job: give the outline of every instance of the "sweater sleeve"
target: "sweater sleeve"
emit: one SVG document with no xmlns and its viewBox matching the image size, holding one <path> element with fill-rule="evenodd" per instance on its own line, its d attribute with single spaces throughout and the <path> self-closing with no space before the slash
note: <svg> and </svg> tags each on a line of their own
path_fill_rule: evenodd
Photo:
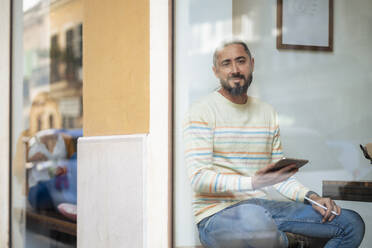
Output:
<svg viewBox="0 0 372 248">
<path fill-rule="evenodd" d="M 184 139 L 185 157 L 188 174 L 194 192 L 201 194 L 206 194 L 210 193 L 217 194 L 229 194 L 252 190 L 251 177 L 243 176 L 232 170 L 225 168 L 223 170 L 218 166 L 213 164 L 213 150 L 214 124 L 213 115 L 203 112 L 199 108 L 198 110 L 189 112 L 184 120 L 183 131 Z"/>
<path fill-rule="evenodd" d="M 309 189 L 301 184 L 296 178 L 294 175 L 286 180 L 272 186 L 280 193 L 286 197 L 292 200 L 300 202 L 304 202 L 304 198 Z M 276 117 L 276 128 L 274 134 L 273 142 L 272 147 L 272 163 L 275 163 L 280 160 L 283 156 L 282 148 L 280 138 L 280 131 L 277 119 Z"/>
</svg>

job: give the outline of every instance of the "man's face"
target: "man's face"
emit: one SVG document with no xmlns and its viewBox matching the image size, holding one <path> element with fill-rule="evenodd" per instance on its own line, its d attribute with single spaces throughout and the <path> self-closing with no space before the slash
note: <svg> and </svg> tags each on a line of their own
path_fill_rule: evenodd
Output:
<svg viewBox="0 0 372 248">
<path fill-rule="evenodd" d="M 218 52 L 216 66 L 213 67 L 213 70 L 217 78 L 220 78 L 221 86 L 228 91 L 234 96 L 242 95 L 242 94 L 246 93 L 249 86 L 252 80 L 252 74 L 254 66 L 254 60 L 250 58 L 244 49 L 243 45 L 237 44 L 233 44 L 227 46 Z"/>
</svg>

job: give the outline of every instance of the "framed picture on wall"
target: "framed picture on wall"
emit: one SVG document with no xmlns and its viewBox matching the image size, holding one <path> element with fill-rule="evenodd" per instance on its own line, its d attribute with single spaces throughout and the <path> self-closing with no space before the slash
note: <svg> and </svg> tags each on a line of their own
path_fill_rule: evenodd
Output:
<svg viewBox="0 0 372 248">
<path fill-rule="evenodd" d="M 327 51 L 333 51 L 333 0 L 277 0 L 277 49 L 291 49 L 304 50 Z"/>
</svg>

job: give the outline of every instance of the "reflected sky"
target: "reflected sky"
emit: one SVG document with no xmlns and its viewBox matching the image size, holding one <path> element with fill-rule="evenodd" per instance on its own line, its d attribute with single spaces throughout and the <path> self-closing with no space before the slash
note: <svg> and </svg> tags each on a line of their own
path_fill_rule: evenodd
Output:
<svg viewBox="0 0 372 248">
<path fill-rule="evenodd" d="M 25 12 L 30 9 L 42 1 L 40 0 L 24 0 L 23 3 L 23 12 Z"/>
</svg>

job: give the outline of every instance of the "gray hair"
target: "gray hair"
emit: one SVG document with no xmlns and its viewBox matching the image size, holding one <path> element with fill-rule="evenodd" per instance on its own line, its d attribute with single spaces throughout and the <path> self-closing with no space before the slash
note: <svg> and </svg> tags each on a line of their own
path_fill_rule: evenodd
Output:
<svg viewBox="0 0 372 248">
<path fill-rule="evenodd" d="M 217 64 L 217 61 L 218 53 L 226 47 L 230 45 L 231 45 L 235 44 L 242 45 L 245 51 L 251 60 L 251 53 L 245 41 L 238 39 L 234 39 L 232 40 L 226 41 L 224 42 L 215 49 L 213 56 L 213 64 L 216 68 Z"/>
</svg>

